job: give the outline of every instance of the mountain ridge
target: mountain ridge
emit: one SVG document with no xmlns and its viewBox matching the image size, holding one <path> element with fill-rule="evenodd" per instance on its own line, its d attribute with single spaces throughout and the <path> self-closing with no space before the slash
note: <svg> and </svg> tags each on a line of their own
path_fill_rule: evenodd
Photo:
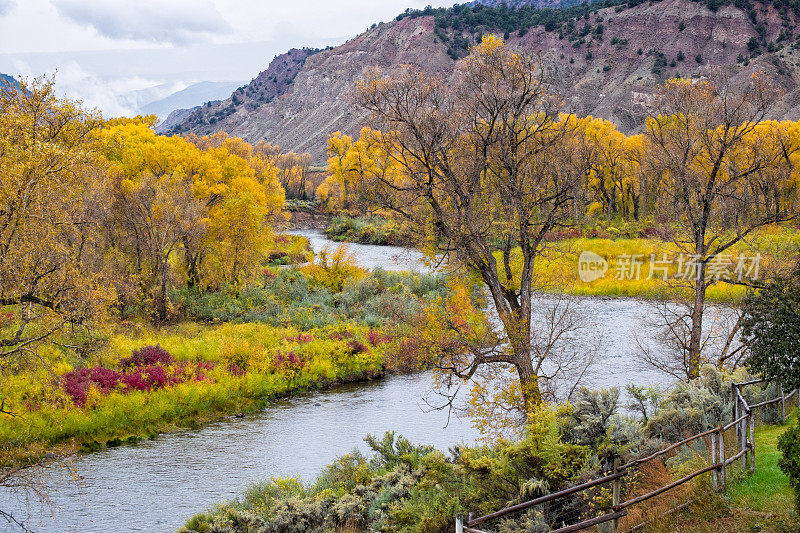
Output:
<svg viewBox="0 0 800 533">
<path fill-rule="evenodd" d="M 710 6 L 689 0 L 666 0 L 640 3 L 634 6 L 595 4 L 564 9 L 503 11 L 459 5 L 457 10 L 426 10 L 401 14 L 396 21 L 380 24 L 339 46 L 309 53 L 299 62 L 279 56 L 240 93 L 218 103 L 205 106 L 174 126 L 170 132 L 206 134 L 221 130 L 253 142 L 264 139 L 287 150 L 310 152 L 316 162 L 324 161 L 326 136 L 336 130 L 355 135 L 368 117 L 351 102 L 354 83 L 372 66 L 388 70 L 412 63 L 431 75 L 450 76 L 457 58 L 462 57 L 487 28 L 479 21 L 495 19 L 510 48 L 543 57 L 562 81 L 567 109 L 582 115 L 592 115 L 612 120 L 627 134 L 640 130 L 654 87 L 669 76 L 680 75 L 696 78 L 722 75 L 736 83 L 745 81 L 752 73 L 762 71 L 786 91 L 776 110 L 774 118 L 800 118 L 799 104 L 800 54 L 797 49 L 798 17 L 794 10 L 754 2 L 748 12 L 731 4 Z M 284 80 L 269 102 L 248 100 L 243 97 L 259 88 L 251 86 L 267 72 Z M 522 25 L 510 32 L 512 24 Z"/>
</svg>

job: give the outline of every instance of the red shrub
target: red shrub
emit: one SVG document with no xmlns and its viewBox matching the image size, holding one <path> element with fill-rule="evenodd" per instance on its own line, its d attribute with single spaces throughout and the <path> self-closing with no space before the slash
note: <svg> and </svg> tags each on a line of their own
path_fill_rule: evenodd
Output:
<svg viewBox="0 0 800 533">
<path fill-rule="evenodd" d="M 138 350 L 134 351 L 131 357 L 122 359 L 120 363 L 123 368 L 130 368 L 153 365 L 159 363 L 163 365 L 170 365 L 174 360 L 173 356 L 169 352 L 157 345 L 155 346 L 146 346 Z"/>
<path fill-rule="evenodd" d="M 162 388 L 169 384 L 171 380 L 162 366 L 158 365 L 152 365 L 144 369 L 148 382 L 152 388 Z"/>
<path fill-rule="evenodd" d="M 211 370 L 215 367 L 215 363 L 210 361 L 199 361 L 197 365 L 198 369 L 198 371 L 207 370 Z"/>
<path fill-rule="evenodd" d="M 277 368 L 284 371 L 293 368 L 301 368 L 305 365 L 305 361 L 302 357 L 298 357 L 293 351 L 286 354 L 279 352 L 274 356 L 273 360 Z"/>
<path fill-rule="evenodd" d="M 102 393 L 107 394 L 116 388 L 121 378 L 121 374 L 113 370 L 100 367 L 91 368 L 90 379 Z"/>
<path fill-rule="evenodd" d="M 83 406 L 86 401 L 86 395 L 90 384 L 89 373 L 89 369 L 80 369 L 64 374 L 60 379 L 61 385 L 65 392 L 71 397 L 76 405 Z"/>
<path fill-rule="evenodd" d="M 313 337 L 310 335 L 301 333 L 294 337 L 287 337 L 286 340 L 290 342 L 296 342 L 300 344 L 304 344 L 313 341 Z"/>
<path fill-rule="evenodd" d="M 369 343 L 376 347 L 383 343 L 391 340 L 391 336 L 382 334 L 381 332 L 377 330 L 371 329 L 367 335 L 367 339 Z"/>
<path fill-rule="evenodd" d="M 140 371 L 137 371 L 132 373 L 123 375 L 122 381 L 127 391 L 132 390 L 145 391 L 150 390 L 150 385 Z"/>
<path fill-rule="evenodd" d="M 357 355 L 365 353 L 368 351 L 367 347 L 362 343 L 356 340 L 350 340 L 347 344 L 350 351 L 352 355 Z"/>
<path fill-rule="evenodd" d="M 227 371 L 232 375 L 238 376 L 242 376 L 246 374 L 245 370 L 241 369 L 236 363 L 232 363 L 227 366 Z"/>
<path fill-rule="evenodd" d="M 576 238 L 581 238 L 583 235 L 581 230 L 577 228 L 563 228 L 561 229 L 552 231 L 545 234 L 544 240 L 552 242 L 566 240 Z"/>
<path fill-rule="evenodd" d="M 86 402 L 89 388 L 94 386 L 103 394 L 108 394 L 118 389 L 122 392 L 137 391 L 148 391 L 178 384 L 191 379 L 202 381 L 208 379 L 203 372 L 214 368 L 214 362 L 199 361 L 196 368 L 192 367 L 192 372 L 187 375 L 188 364 L 185 360 L 175 364 L 173 368 L 165 367 L 162 361 L 167 360 L 172 360 L 168 353 L 160 349 L 162 353 L 155 351 L 148 352 L 143 350 L 137 352 L 124 363 L 129 366 L 135 361 L 158 360 L 153 364 L 145 365 L 139 364 L 125 372 L 121 372 L 101 367 L 79 369 L 63 375 L 60 379 L 61 386 L 77 406 L 84 407 Z"/>
<path fill-rule="evenodd" d="M 63 390 L 72 398 L 74 403 L 79 406 L 85 405 L 88 391 L 91 386 L 95 386 L 101 392 L 106 394 L 114 390 L 120 382 L 123 375 L 116 371 L 100 367 L 93 368 L 85 368 L 72 371 L 63 375 L 60 380 Z"/>
</svg>

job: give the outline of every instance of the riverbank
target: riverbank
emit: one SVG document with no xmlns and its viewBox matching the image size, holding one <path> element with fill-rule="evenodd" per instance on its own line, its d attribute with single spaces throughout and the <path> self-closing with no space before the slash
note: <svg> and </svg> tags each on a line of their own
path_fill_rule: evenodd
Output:
<svg viewBox="0 0 800 533">
<path fill-rule="evenodd" d="M 444 277 L 376 271 L 370 273 L 335 253 L 307 266 L 271 271 L 257 284 L 234 291 L 203 292 L 183 291 L 171 296 L 185 321 L 156 329 L 143 322 L 110 322 L 97 335 L 98 349 L 85 358 L 76 359 L 71 351 L 53 344 L 42 365 L 3 376 L 3 408 L 15 415 L 0 418 L 0 443 L 5 463 L 32 461 L 48 453 L 68 453 L 148 437 L 183 426 L 197 427 L 220 417 L 260 409 L 271 399 L 300 391 L 377 378 L 393 365 L 395 351 L 387 352 L 391 336 L 383 330 L 390 324 L 405 321 L 420 311 L 425 301 L 447 292 Z"/>
<path fill-rule="evenodd" d="M 596 478 L 611 469 L 611 457 L 619 454 L 624 464 L 645 457 L 688 434 L 718 426 L 730 419 L 730 409 L 702 411 L 703 403 L 722 404 L 727 397 L 730 381 L 749 377 L 745 372 L 721 373 L 706 366 L 701 379 L 677 385 L 659 397 L 649 418 L 634 418 L 620 413 L 621 400 L 614 391 L 581 391 L 572 403 L 540 409 L 531 419 L 521 440 L 500 439 L 482 446 L 462 446 L 446 454 L 429 446 L 417 444 L 393 433 L 364 438 L 373 454 L 349 453 L 332 462 L 311 482 L 294 478 L 274 478 L 253 485 L 237 497 L 189 520 L 181 532 L 223 531 L 231 533 L 286 530 L 303 523 L 305 530 L 370 530 L 451 532 L 456 511 L 468 510 L 479 516 Z M 759 464 L 756 476 L 731 469 L 728 494 L 719 496 L 709 490 L 710 474 L 692 480 L 676 497 L 697 502 L 690 508 L 654 523 L 652 531 L 741 531 L 729 522 L 767 526 L 764 503 L 750 502 L 759 492 L 774 499 L 768 511 L 774 525 L 763 531 L 793 531 L 792 495 L 785 476 L 776 468 L 775 436 L 787 427 L 764 426 L 757 429 Z M 554 524 L 575 523 L 584 517 L 604 514 L 611 504 L 610 487 L 603 487 L 555 504 L 515 514 L 491 523 L 493 531 L 549 530 Z M 640 478 L 641 474 L 655 476 L 663 486 L 709 461 L 707 447 L 688 446 L 645 465 L 622 481 L 626 497 L 651 490 Z M 744 392 L 754 400 L 775 395 L 775 385 Z M 761 418 L 774 423 L 781 413 L 764 409 Z"/>
<path fill-rule="evenodd" d="M 632 226 L 621 230 L 613 227 L 601 228 L 572 228 L 548 234 L 544 248 L 534 264 L 534 285 L 543 292 L 568 294 L 576 296 L 619 298 L 623 297 L 647 300 L 680 300 L 691 294 L 692 258 L 671 241 L 662 239 L 667 232 Z M 708 302 L 735 303 L 745 297 L 748 284 L 763 279 L 788 266 L 787 260 L 800 254 L 800 233 L 795 227 L 786 225 L 763 228 L 710 264 L 708 268 L 714 271 L 706 294 Z M 376 216 L 355 216 L 340 215 L 331 219 L 323 233 L 335 242 L 402 246 L 414 248 L 416 240 L 400 222 Z M 586 276 L 579 271 L 588 256 L 598 262 L 598 269 Z M 510 265 L 518 277 L 522 260 L 518 253 L 512 253 Z M 503 276 L 502 257 L 497 253 L 498 268 Z M 732 283 L 722 281 L 728 278 Z"/>
<path fill-rule="evenodd" d="M 443 451 L 457 445 L 474 445 L 478 436 L 467 418 L 449 417 L 446 411 L 432 410 L 423 402 L 433 386 L 431 374 L 399 375 L 387 373 L 384 378 L 367 382 L 345 384 L 324 390 L 296 391 L 289 396 L 270 400 L 265 408 L 240 417 L 228 416 L 194 429 L 178 429 L 154 438 L 71 457 L 68 461 L 80 480 L 58 479 L 63 471 L 58 465 L 49 466 L 46 487 L 52 505 L 43 508 L 0 488 L 0 507 L 22 517 L 34 531 L 127 531 L 137 528 L 142 531 L 175 531 L 195 514 L 240 494 L 251 484 L 275 476 L 295 476 L 308 482 L 339 456 L 357 449 L 366 454 L 369 449 L 361 438 L 367 433 L 381 435 L 392 429 L 416 442 L 425 442 Z"/>
<path fill-rule="evenodd" d="M 146 329 L 134 335 L 114 335 L 107 353 L 95 366 L 72 370 L 66 363 L 60 368 L 59 387 L 46 387 L 49 377 L 46 370 L 8 380 L 4 389 L 8 405 L 27 404 L 27 412 L 0 420 L 0 439 L 7 453 L 18 462 L 35 460 L 47 453 L 67 454 L 147 438 L 179 428 L 198 427 L 225 416 L 250 412 L 263 408 L 269 401 L 300 391 L 330 387 L 343 383 L 375 379 L 384 375 L 385 367 L 380 334 L 366 327 L 348 326 L 315 328 L 303 331 L 296 328 L 278 328 L 262 324 L 226 324 L 215 326 L 188 323 L 158 331 Z M 134 352 L 131 347 L 157 347 L 161 347 L 158 358 L 132 367 L 130 353 L 143 353 L 147 348 Z M 39 384 L 33 389 L 25 383 Z"/>
<path fill-rule="evenodd" d="M 399 221 L 376 216 L 358 216 L 338 215 L 330 219 L 324 230 L 327 237 L 336 242 L 350 242 L 364 244 L 398 246 L 415 246 L 419 241 L 419 237 L 412 234 L 405 225 Z"/>
</svg>

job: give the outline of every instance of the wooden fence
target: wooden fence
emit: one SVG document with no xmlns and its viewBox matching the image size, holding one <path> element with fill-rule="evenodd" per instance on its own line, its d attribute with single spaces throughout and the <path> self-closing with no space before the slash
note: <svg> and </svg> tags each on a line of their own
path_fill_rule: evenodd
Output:
<svg viewBox="0 0 800 533">
<path fill-rule="evenodd" d="M 785 396 L 781 387 L 778 398 L 750 405 L 741 391 L 746 387 L 767 381 L 754 380 L 741 383 L 733 383 L 731 387 L 732 407 L 732 420 L 729 424 L 701 432 L 649 455 L 621 465 L 619 458 L 615 459 L 613 469 L 606 475 L 551 494 L 511 506 L 483 516 L 475 517 L 470 513 L 465 520 L 460 512 L 456 517 L 455 533 L 487 533 L 475 527 L 535 508 L 550 516 L 551 533 L 565 533 L 585 530 L 609 522 L 612 533 L 637 531 L 686 507 L 693 503 L 687 482 L 710 472 L 712 490 L 723 491 L 726 487 L 726 481 L 735 469 L 741 472 L 754 472 L 756 467 L 754 434 L 756 410 L 779 404 L 781 421 L 785 424 L 787 403 L 794 397 L 800 408 L 800 392 L 796 389 Z M 692 464 L 692 460 L 701 461 L 703 465 L 688 472 L 681 471 L 677 480 L 669 468 L 671 458 L 677 458 L 680 465 Z M 597 505 L 581 505 L 608 495 L 610 485 L 610 503 Z M 736 467 L 741 460 L 741 469 Z"/>
</svg>

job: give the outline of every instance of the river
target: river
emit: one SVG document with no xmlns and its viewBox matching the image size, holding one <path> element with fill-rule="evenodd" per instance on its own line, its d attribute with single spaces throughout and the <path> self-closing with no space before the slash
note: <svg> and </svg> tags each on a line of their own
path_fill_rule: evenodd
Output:
<svg viewBox="0 0 800 533">
<path fill-rule="evenodd" d="M 29 512 L 34 531 L 70 532 L 175 531 L 193 515 L 241 493 L 249 484 L 276 476 L 298 476 L 308 481 L 335 458 L 356 448 L 368 452 L 362 437 L 369 433 L 381 436 L 391 429 L 415 442 L 431 444 L 444 450 L 457 443 L 474 443 L 477 435 L 467 420 L 449 416 L 445 411 L 431 410 L 426 399 L 432 404 L 430 376 L 424 374 L 415 377 L 397 376 L 370 383 L 344 385 L 331 391 L 306 393 L 276 402 L 262 411 L 244 418 L 226 418 L 199 429 L 173 432 L 135 444 L 106 449 L 81 456 L 74 463 L 74 469 L 82 478 L 79 483 L 71 481 L 50 482 L 49 492 L 55 507 L 51 512 L 0 493 L 0 508 L 15 511 L 15 516 L 25 517 Z"/>
<path fill-rule="evenodd" d="M 415 377 L 398 376 L 371 383 L 347 385 L 331 391 L 306 393 L 278 401 L 262 411 L 243 418 L 226 418 L 197 430 L 175 431 L 141 443 L 105 449 L 76 458 L 73 463 L 81 481 L 51 481 L 48 488 L 54 507 L 46 510 L 19 500 L 7 492 L 0 492 L 0 509 L 13 510 L 17 517 L 30 517 L 30 526 L 36 531 L 175 531 L 190 517 L 242 492 L 249 484 L 275 476 L 298 476 L 308 481 L 336 457 L 357 448 L 367 452 L 362 436 L 394 430 L 415 442 L 431 444 L 444 450 L 458 443 L 474 443 L 478 436 L 467 420 L 448 416 L 445 411 L 431 410 L 425 400 L 431 393 L 430 375 L 423 374 Z M 573 338 L 578 350 L 597 349 L 594 370 L 583 380 L 588 386 L 667 385 L 666 377 L 643 367 L 636 356 L 645 326 L 644 317 L 652 312 L 648 303 L 631 299 L 591 299 L 580 300 L 581 320 L 585 321 L 583 332 Z M 425 269 L 420 253 L 399 248 L 350 244 L 349 248 L 359 265 L 368 268 L 381 267 L 388 270 Z M 294 231 L 309 238 L 316 252 L 333 245 L 320 231 Z"/>
</svg>

